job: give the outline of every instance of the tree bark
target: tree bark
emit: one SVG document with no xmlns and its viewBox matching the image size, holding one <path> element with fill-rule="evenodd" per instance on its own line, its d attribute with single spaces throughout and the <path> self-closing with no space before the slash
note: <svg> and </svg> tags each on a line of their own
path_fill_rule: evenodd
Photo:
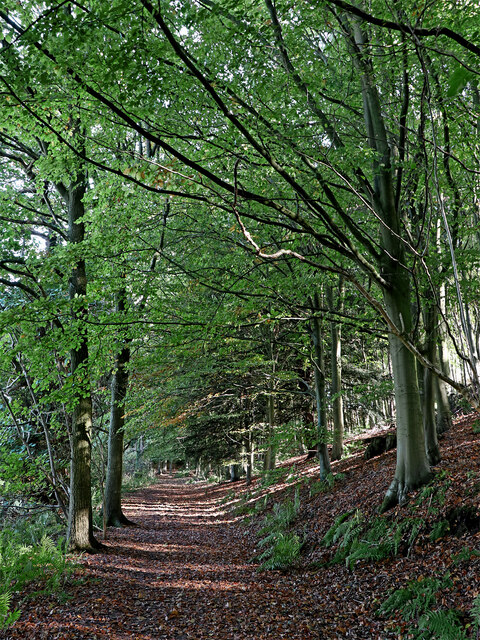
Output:
<svg viewBox="0 0 480 640">
<path fill-rule="evenodd" d="M 444 318 L 446 314 L 446 285 L 443 283 L 440 288 L 439 297 L 441 315 L 440 313 L 438 329 L 437 361 L 439 369 L 445 374 L 450 375 L 450 369 L 446 339 L 447 332 Z M 435 381 L 435 385 L 437 409 L 437 433 L 441 435 L 452 427 L 452 417 L 448 393 L 447 384 L 436 375 Z"/>
<path fill-rule="evenodd" d="M 430 465 L 435 465 L 439 463 L 441 458 L 437 435 L 437 430 L 435 414 L 435 377 L 432 371 L 426 367 L 424 368 L 423 391 L 423 417 L 427 458 Z M 436 306 L 432 305 L 423 312 L 426 337 L 426 357 L 435 364 L 437 364 L 437 331 L 438 315 Z"/>
<path fill-rule="evenodd" d="M 121 495 L 123 472 L 123 462 L 125 399 L 128 386 L 128 366 L 130 359 L 130 340 L 127 338 L 121 351 L 115 357 L 115 370 L 112 378 L 111 389 L 111 407 L 109 431 L 107 473 L 105 491 L 105 514 L 107 526 L 121 526 L 134 524 L 123 513 L 121 503 Z M 125 301 L 126 293 L 124 289 L 117 294 L 116 311 L 122 313 L 125 309 Z"/>
<path fill-rule="evenodd" d="M 327 445 L 326 401 L 324 366 L 323 344 L 321 332 L 320 323 L 317 315 L 314 315 L 312 322 L 312 340 L 314 348 L 314 367 L 315 395 L 317 415 L 317 454 L 319 462 L 319 469 L 320 479 L 323 480 L 331 473 L 331 468 Z M 318 312 L 320 305 L 318 294 L 315 294 L 314 300 L 310 300 L 311 305 L 313 310 Z"/>
<path fill-rule="evenodd" d="M 381 275 L 384 281 L 383 294 L 387 312 L 392 322 L 406 335 L 410 335 L 413 329 L 411 305 L 410 274 L 405 267 L 405 254 L 401 236 L 400 216 L 395 202 L 401 200 L 395 197 L 394 186 L 394 171 L 391 160 L 391 152 L 370 57 L 369 45 L 355 20 L 350 35 L 356 65 L 360 75 L 365 123 L 368 142 L 374 153 L 373 168 L 375 176 L 375 196 L 371 203 L 380 220 L 380 238 L 381 254 L 379 259 Z M 427 460 L 415 357 L 397 336 L 390 332 L 389 337 L 396 406 L 397 436 L 397 464 L 394 478 L 387 492 L 381 508 L 384 510 L 395 504 L 404 502 L 409 491 L 428 482 L 432 474 Z M 344 21 L 347 33 L 349 28 Z"/>
<path fill-rule="evenodd" d="M 453 423 L 446 383 L 438 377 L 435 377 L 435 392 L 437 409 L 436 420 L 437 435 L 441 435 L 451 428 Z"/>
<path fill-rule="evenodd" d="M 276 463 L 276 453 L 274 447 L 271 442 L 271 439 L 273 434 L 275 418 L 275 409 L 273 393 L 273 384 L 272 382 L 271 394 L 267 398 L 267 410 L 268 436 L 268 442 L 264 457 L 264 463 L 263 467 L 265 471 L 274 470 Z"/>
<path fill-rule="evenodd" d="M 88 358 L 88 341 L 86 319 L 89 312 L 86 303 L 87 281 L 85 260 L 81 257 L 76 260 L 69 283 L 69 296 L 72 303 L 72 314 L 74 330 L 77 334 L 76 346 L 70 351 L 74 398 L 74 407 L 72 417 L 72 437 L 70 495 L 67 538 L 69 548 L 73 551 L 85 551 L 92 552 L 103 546 L 94 538 L 93 529 L 91 487 L 91 451 L 92 405 L 89 381 Z M 81 244 L 85 238 L 85 227 L 81 220 L 84 215 L 83 198 L 85 194 L 86 176 L 80 176 L 75 183 L 68 188 L 67 197 L 69 230 L 67 235 L 71 244 Z"/>
<path fill-rule="evenodd" d="M 333 444 L 331 456 L 331 460 L 340 460 L 343 454 L 344 420 L 342 392 L 342 371 L 341 354 L 342 350 L 341 337 L 341 325 L 332 319 L 331 324 L 331 363 L 332 379 L 331 386 L 333 402 Z M 344 291 L 344 283 L 342 278 L 340 278 L 339 286 L 338 311 L 343 313 Z M 330 285 L 327 289 L 327 300 L 330 312 L 334 311 L 334 307 L 333 294 Z"/>
</svg>

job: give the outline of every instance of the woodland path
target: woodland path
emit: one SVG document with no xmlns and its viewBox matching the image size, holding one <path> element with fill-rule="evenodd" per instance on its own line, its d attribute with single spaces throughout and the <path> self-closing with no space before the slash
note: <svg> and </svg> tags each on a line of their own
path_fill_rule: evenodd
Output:
<svg viewBox="0 0 480 640">
<path fill-rule="evenodd" d="M 321 604 L 302 574 L 284 576 L 278 572 L 257 572 L 258 566 L 249 562 L 254 553 L 256 536 L 224 510 L 219 501 L 232 488 L 227 484 L 216 486 L 188 482 L 169 476 L 162 476 L 156 485 L 130 495 L 124 503 L 126 516 L 138 523 L 137 527 L 109 530 L 106 552 L 83 557 L 81 571 L 88 580 L 68 586 L 66 591 L 73 597 L 66 603 L 40 600 L 24 608 L 20 621 L 5 633 L 8 640 L 21 639 L 64 640 L 80 638 L 91 640 L 201 640 L 205 639 L 224 640 L 304 640 L 329 638 L 322 630 Z"/>
<path fill-rule="evenodd" d="M 70 599 L 64 603 L 46 596 L 20 602 L 21 618 L 12 628 L 0 633 L 1 640 L 395 640 L 410 637 L 401 618 L 387 622 L 375 614 L 379 604 L 385 600 L 387 594 L 413 580 L 450 574 L 453 587 L 442 593 L 441 606 L 461 612 L 464 622 L 471 621 L 470 608 L 479 591 L 480 559 L 477 555 L 463 562 L 455 561 L 466 549 L 479 549 L 480 531 L 478 527 L 431 541 L 429 533 L 433 523 L 458 510 L 459 505 L 477 509 L 480 490 L 480 439 L 477 414 L 461 418 L 442 440 L 443 459 L 436 471 L 443 473 L 442 495 L 423 531 L 406 552 L 377 563 L 361 562 L 350 572 L 345 563 L 317 565 L 330 559 L 330 551 L 320 544 L 326 530 L 338 515 L 359 507 L 372 517 L 387 488 L 395 466 L 395 450 L 366 462 L 362 451 L 335 464 L 335 470 L 345 475 L 331 491 L 311 496 L 307 485 L 300 493 L 302 508 L 295 526 L 307 539 L 300 565 L 287 574 L 275 571 L 258 571 L 258 565 L 251 562 L 258 539 L 251 525 L 247 527 L 227 506 L 234 489 L 237 500 L 247 489 L 244 482 L 213 485 L 194 483 L 168 475 L 161 476 L 156 485 L 130 494 L 124 502 L 126 515 L 139 526 L 109 530 L 105 552 L 80 558 L 79 580 L 70 580 L 64 588 Z M 297 473 L 314 478 L 318 472 L 315 461 L 297 460 Z M 274 502 L 292 494 L 292 486 L 276 484 L 268 489 Z M 412 498 L 410 514 L 426 521 L 431 499 L 418 505 Z M 256 489 L 258 478 L 249 489 Z"/>
</svg>

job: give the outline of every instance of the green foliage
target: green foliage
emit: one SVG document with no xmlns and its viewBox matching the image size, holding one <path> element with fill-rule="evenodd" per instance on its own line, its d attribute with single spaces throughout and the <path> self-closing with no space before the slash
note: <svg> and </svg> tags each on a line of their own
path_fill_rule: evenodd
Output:
<svg viewBox="0 0 480 640">
<path fill-rule="evenodd" d="M 299 556 L 302 545 L 302 541 L 298 535 L 294 533 L 278 531 L 273 531 L 259 542 L 259 546 L 267 549 L 257 558 L 262 562 L 261 568 L 267 570 L 284 570 L 291 566 Z"/>
<path fill-rule="evenodd" d="M 277 484 L 285 481 L 286 477 L 288 474 L 288 469 L 280 467 L 266 471 L 262 474 L 261 481 L 261 486 L 264 488 L 268 488 Z"/>
<path fill-rule="evenodd" d="M 134 472 L 133 474 L 129 474 L 124 476 L 122 487 L 122 491 L 126 493 L 135 491 L 137 489 L 155 484 L 156 480 L 156 475 L 154 470 L 150 469 L 146 469 L 146 470 Z"/>
<path fill-rule="evenodd" d="M 65 579 L 71 571 L 72 567 L 67 558 L 64 542 L 60 540 L 56 543 L 50 538 L 43 536 L 39 543 L 32 545 L 20 544 L 16 541 L 9 539 L 12 531 L 4 530 L 0 539 L 0 578 L 4 588 L 14 591 L 20 591 L 28 584 L 34 582 L 42 582 L 42 593 L 53 593 L 59 590 Z"/>
<path fill-rule="evenodd" d="M 394 517 L 383 515 L 367 520 L 359 510 L 347 512 L 338 517 L 324 536 L 323 544 L 328 547 L 338 545 L 332 562 L 346 561 L 347 567 L 352 568 L 356 562 L 364 560 L 379 560 L 397 555 L 400 550 L 409 551 L 420 533 L 426 526 L 428 516 L 438 514 L 446 499 L 446 493 L 451 484 L 451 479 L 444 473 L 439 473 L 432 483 L 422 488 L 408 510 Z M 435 540 L 447 533 L 451 527 L 446 519 L 439 519 L 434 524 L 430 533 L 430 539 Z M 426 516 L 420 517 L 416 515 L 417 508 L 427 502 Z"/>
<path fill-rule="evenodd" d="M 192 473 L 188 470 L 181 470 L 176 472 L 175 471 L 174 477 L 177 478 L 185 478 L 190 476 L 191 474 Z"/>
<path fill-rule="evenodd" d="M 408 621 L 428 612 L 436 602 L 436 593 L 443 588 L 450 587 L 452 584 L 449 574 L 441 578 L 434 578 L 428 577 L 410 581 L 406 587 L 395 590 L 390 595 L 382 604 L 377 611 L 377 615 L 389 615 L 397 611 L 401 611 L 404 619 Z"/>
<path fill-rule="evenodd" d="M 299 492 L 297 487 L 295 493 L 294 500 L 288 500 L 283 503 L 276 503 L 272 512 L 265 517 L 262 527 L 259 532 L 259 536 L 264 536 L 259 543 L 259 548 L 266 548 L 257 558 L 262 562 L 260 569 L 278 569 L 285 570 L 298 558 L 303 543 L 298 535 L 292 532 L 287 531 L 288 527 L 293 523 L 299 512 L 300 508 Z"/>
<path fill-rule="evenodd" d="M 447 534 L 450 530 L 450 523 L 446 520 L 443 519 L 435 522 L 429 535 L 430 539 L 434 541 L 442 537 Z"/>
<path fill-rule="evenodd" d="M 331 562 L 335 563 L 344 561 L 350 570 L 358 561 L 378 561 L 398 554 L 401 545 L 411 546 L 423 525 L 423 519 L 411 517 L 398 522 L 391 520 L 384 516 L 378 516 L 371 520 L 367 520 L 361 511 L 348 512 L 338 517 L 323 538 L 322 543 L 329 548 L 337 543 L 337 550 Z"/>
<path fill-rule="evenodd" d="M 3 593 L 0 593 L 0 629 L 5 629 L 12 624 L 19 618 L 20 614 L 20 610 L 17 609 L 13 611 L 10 610 L 11 594 L 9 591 L 3 591 Z"/>
<path fill-rule="evenodd" d="M 447 93 L 447 97 L 454 97 L 461 93 L 465 88 L 470 81 L 475 81 L 476 79 L 475 73 L 467 69 L 463 65 L 457 67 L 451 75 L 449 79 L 449 85 Z"/>
<path fill-rule="evenodd" d="M 45 532 L 55 533 L 58 526 L 54 526 L 49 518 L 43 514 L 39 518 L 19 520 L 15 527 L 4 528 L 0 533 L 0 628 L 5 628 L 16 620 L 20 614 L 19 610 L 10 611 L 11 593 L 20 592 L 28 585 L 34 584 L 40 588 L 34 594 L 53 594 L 61 598 L 64 594 L 63 588 L 67 579 L 76 567 L 67 556 L 64 541 L 61 537 L 56 543 L 53 538 L 47 536 Z"/>
<path fill-rule="evenodd" d="M 273 508 L 273 511 L 265 517 L 264 524 L 260 531 L 260 535 L 272 531 L 283 531 L 294 521 L 297 516 L 300 509 L 300 501 L 298 488 L 295 492 L 294 500 L 287 500 L 282 503 L 276 503 Z"/>
<path fill-rule="evenodd" d="M 237 516 L 245 516 L 252 517 L 257 516 L 267 509 L 270 496 L 266 495 L 262 498 L 254 499 L 255 495 L 251 492 L 247 492 L 242 495 L 234 510 L 234 514 Z"/>
<path fill-rule="evenodd" d="M 418 621 L 418 629 L 413 631 L 414 637 L 420 640 L 465 640 L 467 636 L 463 628 L 457 611 L 451 609 L 447 610 L 441 609 L 442 610 L 430 611 L 423 614 Z"/>
<path fill-rule="evenodd" d="M 247 492 L 242 495 L 238 503 L 235 507 L 234 512 L 235 516 L 243 516 L 247 515 L 250 516 L 255 513 L 255 503 L 250 503 L 252 496 L 251 492 Z"/>
<path fill-rule="evenodd" d="M 325 493 L 329 491 L 333 488 L 336 483 L 345 479 L 345 474 L 341 473 L 334 474 L 330 472 L 323 481 L 319 480 L 315 480 L 310 486 L 309 493 L 311 498 L 312 497 L 320 493 Z"/>
<path fill-rule="evenodd" d="M 474 629 L 477 638 L 480 631 L 480 595 L 477 595 L 474 600 L 471 608 L 470 613 L 473 619 Z"/>
<path fill-rule="evenodd" d="M 224 497 L 219 500 L 218 503 L 219 505 L 223 505 L 234 500 L 235 500 L 236 495 L 235 491 L 232 489 L 227 492 L 227 493 Z"/>
<path fill-rule="evenodd" d="M 469 562 L 473 557 L 480 557 L 480 552 L 475 549 L 471 549 L 465 546 L 459 553 L 454 556 L 453 561 L 456 567 L 457 566 L 465 562 Z"/>
<path fill-rule="evenodd" d="M 387 616 L 400 612 L 406 622 L 417 620 L 417 624 L 409 629 L 409 637 L 416 638 L 420 640 L 463 640 L 467 638 L 466 629 L 462 624 L 459 613 L 452 609 L 437 609 L 437 596 L 440 591 L 452 586 L 449 572 L 441 578 L 428 577 L 410 581 L 406 587 L 395 590 L 390 595 L 382 604 L 377 611 L 377 615 L 383 615 Z M 477 596 L 470 611 L 476 630 L 480 619 L 480 600 Z"/>
<path fill-rule="evenodd" d="M 359 521 L 362 517 L 360 510 L 355 510 L 344 513 L 337 517 L 333 524 L 329 529 L 322 540 L 322 544 L 329 547 L 335 544 L 345 536 L 351 529 L 354 525 L 354 521 Z M 355 514 L 351 518 L 352 514 Z"/>
<path fill-rule="evenodd" d="M 349 457 L 354 455 L 364 450 L 364 443 L 359 440 L 353 440 L 349 442 L 344 442 L 343 447 L 344 453 L 344 457 Z"/>
</svg>

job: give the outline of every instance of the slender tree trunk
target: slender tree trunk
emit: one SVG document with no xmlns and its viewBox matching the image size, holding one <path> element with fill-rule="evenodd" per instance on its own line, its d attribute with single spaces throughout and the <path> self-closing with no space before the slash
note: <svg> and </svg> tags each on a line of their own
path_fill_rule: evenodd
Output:
<svg viewBox="0 0 480 640">
<path fill-rule="evenodd" d="M 424 367 L 423 394 L 423 416 L 425 436 L 425 442 L 427 458 L 430 465 L 434 465 L 438 464 L 441 458 L 437 435 L 437 430 L 435 414 L 435 377 L 430 369 Z M 433 305 L 424 311 L 424 321 L 426 336 L 426 351 L 425 355 L 430 362 L 437 364 L 437 329 L 438 315 L 436 306 Z"/>
<path fill-rule="evenodd" d="M 70 497 L 67 538 L 70 550 L 92 552 L 102 546 L 93 536 L 92 502 L 91 493 L 91 451 L 92 405 L 89 381 L 87 326 L 85 322 L 88 312 L 86 304 L 87 282 L 85 259 L 78 258 L 73 269 L 69 285 L 69 294 L 72 304 L 74 330 L 77 334 L 76 346 L 71 351 L 71 372 L 74 383 L 75 402 L 72 418 L 72 442 L 70 488 Z M 82 220 L 84 213 L 83 201 L 86 181 L 84 176 L 69 187 L 67 196 L 69 229 L 69 243 L 78 244 L 84 242 L 85 230 Z"/>
<path fill-rule="evenodd" d="M 273 393 L 273 382 L 271 388 L 271 392 L 267 398 L 267 410 L 268 436 L 268 442 L 264 457 L 264 471 L 274 470 L 276 463 L 276 456 L 275 449 L 271 441 L 273 435 L 275 420 L 275 407 Z"/>
<path fill-rule="evenodd" d="M 315 394 L 317 417 L 317 452 L 319 463 L 320 480 L 324 480 L 331 471 L 330 462 L 327 445 L 326 401 L 324 366 L 323 344 L 320 325 L 319 318 L 315 315 L 312 321 L 312 338 L 314 349 L 314 368 Z M 313 310 L 318 312 L 320 305 L 317 293 L 314 299 L 310 301 Z"/>
<path fill-rule="evenodd" d="M 452 415 L 448 395 L 447 386 L 445 382 L 437 377 L 435 379 L 435 391 L 437 411 L 436 424 L 437 434 L 441 435 L 447 431 L 452 427 Z"/>
<path fill-rule="evenodd" d="M 253 471 L 254 455 L 254 446 L 253 437 L 251 429 L 247 432 L 246 445 L 246 463 L 245 467 L 246 479 L 246 484 L 249 485 L 251 484 Z"/>
<path fill-rule="evenodd" d="M 231 464 L 230 466 L 229 464 L 230 476 L 230 481 L 235 482 L 240 480 L 240 476 L 241 466 L 240 464 Z"/>
<path fill-rule="evenodd" d="M 339 323 L 331 320 L 331 359 L 332 381 L 331 387 L 333 400 L 333 444 L 331 458 L 333 460 L 340 460 L 342 456 L 343 452 L 344 422 L 342 391 L 342 374 L 341 353 L 342 349 L 341 338 L 341 326 Z M 344 295 L 344 283 L 341 277 L 339 284 L 338 311 L 343 313 Z M 327 299 L 330 312 L 334 312 L 334 304 L 332 291 L 331 287 L 327 287 Z"/>
<path fill-rule="evenodd" d="M 437 434 L 442 434 L 451 428 L 452 424 L 452 417 L 448 394 L 448 388 L 446 383 L 436 376 L 435 383 L 437 410 Z M 446 314 L 446 284 L 441 284 L 439 295 L 440 303 L 440 311 L 442 312 L 439 318 L 438 333 L 438 345 L 437 364 L 441 371 L 450 376 L 450 370 L 448 354 L 448 349 L 446 343 L 446 336 L 447 332 L 443 316 Z"/>
<path fill-rule="evenodd" d="M 123 513 L 121 503 L 121 494 L 123 474 L 123 460 L 125 400 L 128 386 L 128 366 L 130 358 L 130 340 L 126 339 L 122 349 L 115 358 L 115 370 L 112 378 L 111 389 L 111 407 L 109 431 L 107 473 L 105 491 L 105 502 L 104 506 L 107 526 L 120 526 L 133 524 Z M 117 294 L 116 311 L 122 313 L 125 309 L 125 301 L 126 293 L 124 289 Z"/>
<path fill-rule="evenodd" d="M 273 434 L 275 426 L 275 401 L 274 397 L 276 364 L 274 352 L 274 336 L 271 326 L 267 325 L 268 334 L 266 338 L 267 352 L 268 357 L 271 363 L 271 375 L 268 386 L 267 405 L 268 440 L 264 458 L 264 471 L 274 470 L 276 463 L 276 455 L 275 448 L 272 442 Z"/>
</svg>

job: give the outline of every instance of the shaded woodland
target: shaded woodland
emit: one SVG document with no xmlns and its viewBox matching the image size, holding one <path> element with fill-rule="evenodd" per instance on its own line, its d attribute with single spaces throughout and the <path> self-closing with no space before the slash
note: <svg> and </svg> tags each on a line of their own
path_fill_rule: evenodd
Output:
<svg viewBox="0 0 480 640">
<path fill-rule="evenodd" d="M 372 506 L 379 514 L 335 513 L 331 543 L 378 526 L 372 540 L 389 539 L 396 553 L 404 547 L 406 533 L 388 528 L 393 511 L 407 516 L 413 500 L 427 521 L 440 483 L 460 472 L 461 460 L 444 469 L 445 441 L 456 441 L 452 417 L 472 414 L 473 432 L 479 404 L 480 314 L 478 306 L 480 73 L 479 18 L 475 2 L 416 1 L 355 3 L 337 0 L 319 2 L 200 0 L 193 2 L 48 2 L 5 0 L 0 9 L 0 506 L 3 558 L 15 558 L 17 545 L 32 544 L 52 566 L 52 592 L 68 552 L 108 553 L 108 530 L 136 524 L 122 508 L 123 489 L 155 482 L 165 472 L 250 492 L 261 477 L 264 484 L 277 482 L 286 460 L 300 456 L 313 467 L 318 485 L 331 491 L 344 481 L 341 468 L 361 445 L 372 459 L 386 452 Z M 298 482 L 298 508 L 261 503 L 256 515 L 272 509 L 264 569 L 282 569 L 281 553 L 292 553 L 292 564 L 313 542 L 290 529 L 304 503 Z M 0 603 L 5 629 L 16 621 L 11 603 L 27 578 L 16 579 L 14 561 Z M 438 625 L 477 634 L 475 614 L 451 614 Z M 471 510 L 443 518 L 452 533 L 457 515 L 471 534 L 478 516 Z M 407 559 L 426 528 L 422 525 L 407 547 Z M 426 613 L 417 608 L 412 614 L 419 624 Z"/>
</svg>

